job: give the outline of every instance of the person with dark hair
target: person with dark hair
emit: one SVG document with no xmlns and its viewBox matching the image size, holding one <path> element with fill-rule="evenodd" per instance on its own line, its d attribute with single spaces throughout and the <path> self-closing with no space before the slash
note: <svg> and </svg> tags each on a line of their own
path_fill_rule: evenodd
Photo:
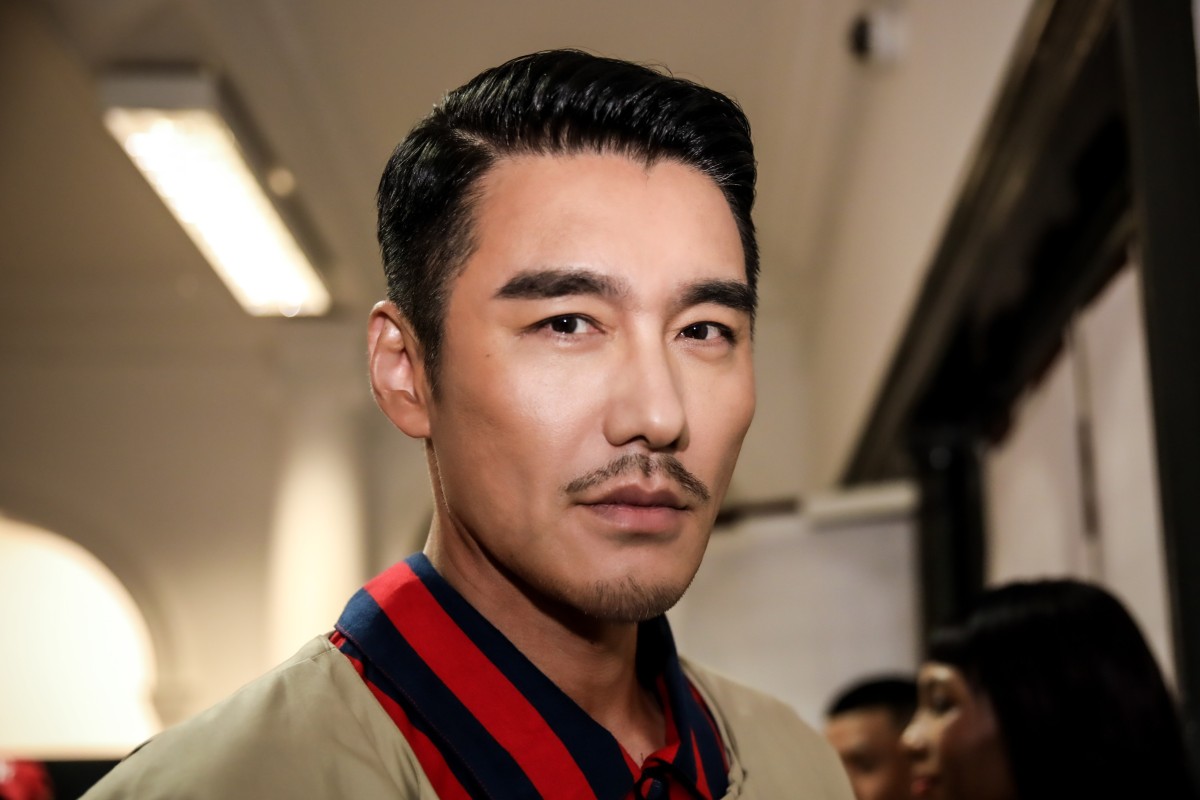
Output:
<svg viewBox="0 0 1200 800">
<path fill-rule="evenodd" d="M 851 782 L 857 800 L 906 800 L 910 798 L 911 777 L 908 758 L 900 744 L 900 737 L 915 711 L 917 694 L 915 682 L 907 676 L 880 676 L 861 680 L 842 690 L 829 705 L 826 714 L 825 734 L 842 760 Z"/>
<path fill-rule="evenodd" d="M 928 659 L 918 674 L 919 707 L 902 740 L 913 761 L 914 796 L 936 800 L 1046 800 L 1062 798 L 1155 798 L 1159 800 L 1192 800 L 1197 796 L 1185 750 L 1176 706 L 1155 660 L 1134 620 L 1116 598 L 1098 586 L 1070 579 L 1010 583 L 987 591 L 964 623 L 937 631 L 930 639 Z"/>
<path fill-rule="evenodd" d="M 753 335 L 759 261 L 751 215 L 757 174 L 748 121 L 735 101 L 697 84 L 631 63 L 567 50 L 532 53 L 485 72 L 447 96 L 395 149 L 378 186 L 378 232 L 390 298 L 372 309 L 368 332 L 369 373 L 377 405 L 402 432 L 424 442 L 435 509 L 424 550 L 388 568 L 353 597 L 331 634 L 319 635 L 294 658 L 204 714 L 153 739 L 110 773 L 92 797 L 633 798 L 851 798 L 849 785 L 833 750 L 786 705 L 679 658 L 664 614 L 685 591 L 700 563 L 754 408 Z"/>
</svg>

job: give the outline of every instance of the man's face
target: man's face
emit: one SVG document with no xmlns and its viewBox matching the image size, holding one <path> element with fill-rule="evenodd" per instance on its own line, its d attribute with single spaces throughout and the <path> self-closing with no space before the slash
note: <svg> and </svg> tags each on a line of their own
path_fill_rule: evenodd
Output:
<svg viewBox="0 0 1200 800">
<path fill-rule="evenodd" d="M 911 780 L 908 758 L 900 743 L 900 731 L 889 709 L 881 707 L 870 707 L 845 712 L 832 717 L 827 724 L 825 733 L 844 764 L 857 800 L 909 800 Z"/>
<path fill-rule="evenodd" d="M 449 290 L 437 397 L 429 400 L 429 450 L 438 510 L 439 552 L 475 590 L 513 587 L 531 599 L 607 620 L 628 622 L 660 614 L 680 597 L 696 571 L 755 407 L 749 305 L 742 246 L 732 214 L 717 186 L 700 172 L 672 161 L 645 166 L 620 155 L 506 157 L 484 178 L 475 216 L 475 249 Z"/>
</svg>

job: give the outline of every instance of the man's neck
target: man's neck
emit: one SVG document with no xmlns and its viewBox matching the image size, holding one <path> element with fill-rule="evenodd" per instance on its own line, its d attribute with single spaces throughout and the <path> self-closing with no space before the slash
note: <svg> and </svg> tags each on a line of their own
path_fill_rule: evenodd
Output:
<svg viewBox="0 0 1200 800">
<path fill-rule="evenodd" d="M 544 602 L 539 602 L 511 581 L 486 579 L 479 573 L 495 568 L 478 558 L 468 559 L 465 570 L 460 559 L 450 558 L 432 535 L 424 551 L 439 574 L 546 676 L 589 715 L 611 733 L 637 763 L 665 744 L 665 718 L 653 691 L 639 682 L 637 670 L 638 624 L 597 620 L 558 606 L 550 607 Z"/>
</svg>

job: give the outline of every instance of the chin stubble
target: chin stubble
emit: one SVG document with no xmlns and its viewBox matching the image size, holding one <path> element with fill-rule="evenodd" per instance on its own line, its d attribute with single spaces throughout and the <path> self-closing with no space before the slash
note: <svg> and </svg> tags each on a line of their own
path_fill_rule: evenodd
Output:
<svg viewBox="0 0 1200 800">
<path fill-rule="evenodd" d="M 690 580 L 682 585 L 646 585 L 629 575 L 614 581 L 598 581 L 589 586 L 588 596 L 573 604 L 585 615 L 605 622 L 624 623 L 638 623 L 657 617 L 665 613 L 677 603 L 690 584 Z"/>
</svg>

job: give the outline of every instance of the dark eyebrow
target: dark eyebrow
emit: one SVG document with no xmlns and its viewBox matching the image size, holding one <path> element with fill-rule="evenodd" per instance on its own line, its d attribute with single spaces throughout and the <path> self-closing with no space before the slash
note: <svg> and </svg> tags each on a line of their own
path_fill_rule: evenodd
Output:
<svg viewBox="0 0 1200 800">
<path fill-rule="evenodd" d="M 545 299 L 575 295 L 597 295 L 608 298 L 616 298 L 628 294 L 628 288 L 624 283 L 611 277 L 580 269 L 548 269 L 519 273 L 503 285 L 494 297 L 510 299 Z"/>
<path fill-rule="evenodd" d="M 711 303 L 727 307 L 736 311 L 740 311 L 753 319 L 757 300 L 754 293 L 747 283 L 733 280 L 710 280 L 688 285 L 679 305 L 684 308 L 702 304 Z"/>
</svg>

